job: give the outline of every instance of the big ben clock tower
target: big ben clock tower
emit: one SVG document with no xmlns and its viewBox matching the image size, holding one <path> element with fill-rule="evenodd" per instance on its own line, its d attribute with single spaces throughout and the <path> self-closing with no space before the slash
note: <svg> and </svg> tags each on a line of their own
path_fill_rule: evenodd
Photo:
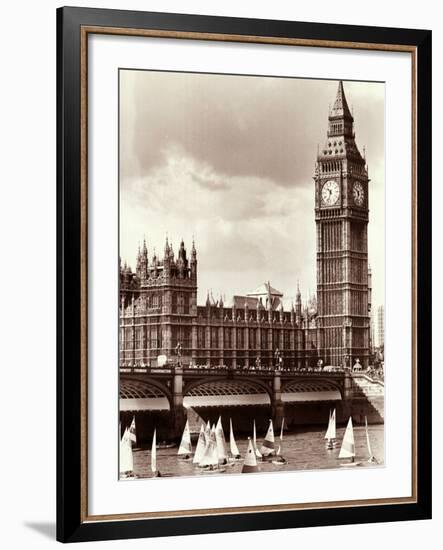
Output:
<svg viewBox="0 0 443 550">
<path fill-rule="evenodd" d="M 368 255 L 367 228 L 369 219 L 368 199 L 368 175 L 366 162 L 360 153 L 355 142 L 354 121 L 346 100 L 342 81 L 340 81 L 335 102 L 329 114 L 327 138 L 324 148 L 318 152 L 315 175 L 315 211 L 317 242 L 317 289 L 318 311 L 318 352 L 326 364 L 351 366 L 358 358 L 363 367 L 367 367 L 369 359 L 369 339 L 370 321 L 368 307 Z"/>
</svg>

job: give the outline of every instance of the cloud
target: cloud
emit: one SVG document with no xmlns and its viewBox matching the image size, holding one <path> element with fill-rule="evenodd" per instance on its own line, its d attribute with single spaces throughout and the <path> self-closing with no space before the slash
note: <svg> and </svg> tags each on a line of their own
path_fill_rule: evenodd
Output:
<svg viewBox="0 0 443 550">
<path fill-rule="evenodd" d="M 247 291 L 268 279 L 287 296 L 294 296 L 298 278 L 304 291 L 315 289 L 315 235 L 313 181 L 317 144 L 321 147 L 326 138 L 328 107 L 334 100 L 337 82 L 279 78 L 264 78 L 140 71 L 122 71 L 120 122 L 121 243 L 122 256 L 133 264 L 138 242 L 146 235 L 151 255 L 154 247 L 161 253 L 166 233 L 176 246 L 182 237 L 189 246 L 193 235 L 197 244 L 199 264 L 199 301 L 203 300 L 208 287 L 229 295 Z M 365 144 L 370 173 L 371 221 L 369 228 L 369 242 L 374 278 L 374 301 L 384 293 L 384 258 L 379 243 L 384 241 L 384 85 L 346 81 L 345 88 L 349 104 L 354 108 L 357 142 L 361 151 Z"/>
</svg>

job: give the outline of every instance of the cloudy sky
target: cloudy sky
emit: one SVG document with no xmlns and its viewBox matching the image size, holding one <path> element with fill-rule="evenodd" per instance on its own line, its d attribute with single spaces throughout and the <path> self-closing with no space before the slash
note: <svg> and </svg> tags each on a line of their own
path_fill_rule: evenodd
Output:
<svg viewBox="0 0 443 550">
<path fill-rule="evenodd" d="M 323 147 L 326 137 L 329 106 L 334 102 L 338 81 L 121 70 L 120 75 L 120 248 L 122 260 L 127 260 L 134 270 L 138 244 L 146 237 L 150 258 L 154 250 L 162 256 L 166 233 L 176 250 L 182 237 L 189 251 L 194 235 L 198 256 L 198 302 L 204 303 L 207 290 L 211 288 L 215 297 L 223 293 L 228 301 L 232 295 L 246 293 L 268 280 L 290 300 L 294 298 L 298 279 L 304 300 L 316 287 L 315 260 L 314 183 L 313 178 L 317 147 Z M 384 85 L 378 83 L 344 82 L 348 102 L 354 113 L 357 145 L 362 152 L 364 146 L 369 167 L 370 189 L 369 259 L 373 270 L 374 307 L 384 302 Z"/>
</svg>

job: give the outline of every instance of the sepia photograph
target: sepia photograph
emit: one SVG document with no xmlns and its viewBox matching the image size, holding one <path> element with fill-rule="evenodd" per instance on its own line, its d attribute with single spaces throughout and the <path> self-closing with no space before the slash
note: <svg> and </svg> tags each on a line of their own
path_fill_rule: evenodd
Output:
<svg viewBox="0 0 443 550">
<path fill-rule="evenodd" d="M 384 326 L 385 309 L 385 83 L 377 82 L 119 69 L 119 259 L 119 443 L 119 480 L 331 469 L 384 467 L 385 460 L 384 408 L 385 402 Z"/>
</svg>

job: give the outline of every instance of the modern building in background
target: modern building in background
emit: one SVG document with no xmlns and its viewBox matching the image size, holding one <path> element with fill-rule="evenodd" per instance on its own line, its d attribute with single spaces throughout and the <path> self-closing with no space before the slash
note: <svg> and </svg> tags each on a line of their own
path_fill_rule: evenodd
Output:
<svg viewBox="0 0 443 550">
<path fill-rule="evenodd" d="M 384 346 L 384 306 L 382 305 L 378 307 L 377 314 L 377 327 L 378 343 L 378 347 Z"/>
<path fill-rule="evenodd" d="M 135 273 L 128 265 L 120 266 L 120 367 L 156 366 L 160 355 L 173 364 L 178 358 L 178 350 L 182 364 L 220 366 L 237 369 L 279 364 L 286 368 L 312 367 L 318 365 L 351 366 L 358 358 L 363 368 L 369 364 L 370 341 L 371 275 L 368 266 L 367 229 L 369 218 L 368 174 L 365 158 L 360 154 L 355 141 L 354 120 L 347 103 L 341 81 L 334 104 L 329 114 L 327 138 L 323 149 L 318 153 L 314 177 L 315 217 L 317 232 L 317 294 L 303 306 L 301 292 L 297 286 L 296 301 L 288 311 L 283 308 L 283 294 L 266 282 L 245 296 L 234 295 L 228 308 L 221 297 L 215 299 L 209 292 L 204 305 L 197 305 L 197 251 L 193 242 L 189 258 L 184 242 L 180 243 L 176 256 L 167 239 L 162 257 L 149 258 L 146 241 L 138 253 Z"/>
</svg>

